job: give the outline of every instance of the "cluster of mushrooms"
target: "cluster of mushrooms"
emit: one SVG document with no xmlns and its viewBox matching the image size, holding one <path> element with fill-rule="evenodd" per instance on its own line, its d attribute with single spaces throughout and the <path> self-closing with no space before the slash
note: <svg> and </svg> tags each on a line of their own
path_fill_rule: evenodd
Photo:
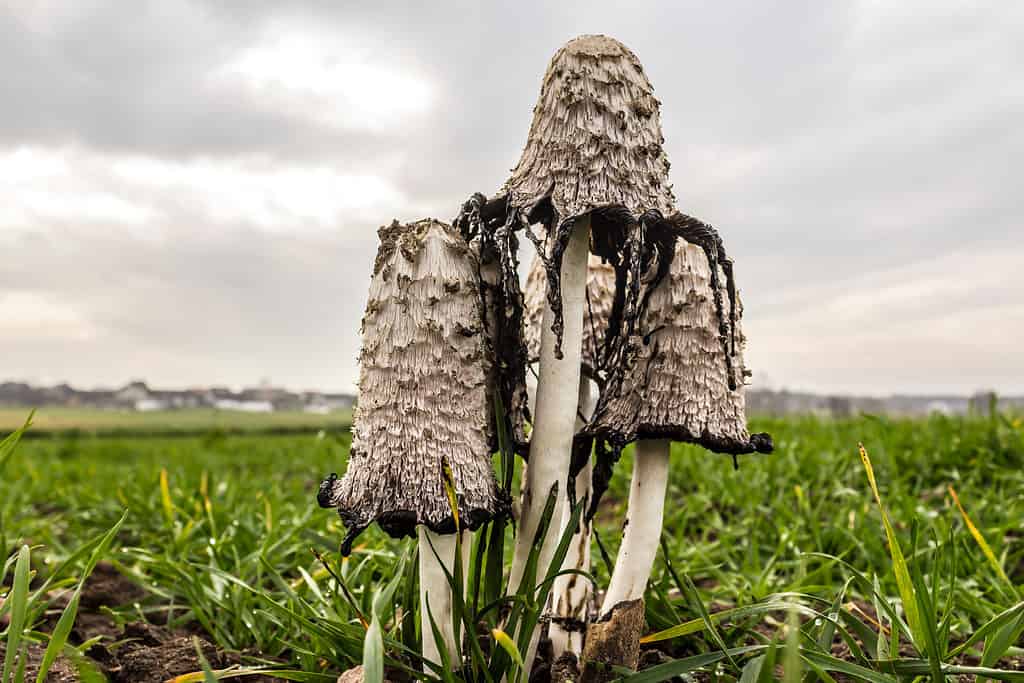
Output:
<svg viewBox="0 0 1024 683">
<path fill-rule="evenodd" d="M 455 558 L 456 534 L 470 534 L 487 522 L 512 517 L 511 495 L 498 483 L 492 460 L 502 430 L 525 461 L 508 594 L 517 592 L 549 492 L 558 492 L 554 517 L 541 546 L 538 566 L 547 567 L 578 503 L 585 510 L 564 565 L 548 596 L 548 616 L 540 625 L 523 660 L 531 666 L 542 629 L 546 629 L 555 656 L 582 651 L 588 623 L 605 618 L 620 604 L 642 599 L 659 544 L 672 442 L 687 442 L 730 455 L 772 451 L 768 434 L 748 434 L 745 415 L 742 313 L 731 262 L 715 229 L 676 210 L 663 144 L 658 101 L 635 54 L 605 35 L 584 35 L 569 42 L 554 55 L 546 73 L 524 151 L 506 184 L 491 198 L 475 193 L 450 225 L 433 219 L 383 227 L 362 328 L 358 401 L 350 459 L 344 477 L 330 477 L 320 485 L 318 504 L 337 509 L 348 531 L 341 552 L 349 554 L 354 537 L 374 522 L 392 537 L 418 536 L 421 605 L 429 604 L 447 651 L 455 651 L 450 619 L 440 618 L 453 604 L 446 571 L 469 557 Z M 596 607 L 591 583 L 579 574 L 589 570 L 591 522 L 624 446 L 636 445 L 627 516 L 616 564 L 602 603 Z M 517 252 L 523 235 L 537 248 L 524 292 L 520 287 Z M 441 662 L 427 609 L 423 609 L 423 659 Z M 457 516 L 447 494 L 446 483 L 455 490 Z"/>
</svg>

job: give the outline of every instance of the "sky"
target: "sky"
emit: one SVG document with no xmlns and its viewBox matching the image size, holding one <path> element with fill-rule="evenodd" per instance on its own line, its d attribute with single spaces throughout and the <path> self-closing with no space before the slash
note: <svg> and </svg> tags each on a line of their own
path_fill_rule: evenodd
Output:
<svg viewBox="0 0 1024 683">
<path fill-rule="evenodd" d="M 138 377 L 162 387 L 272 383 L 296 389 L 353 390 L 357 372 L 359 326 L 380 225 L 430 216 L 449 220 L 470 193 L 494 194 L 518 159 L 547 62 L 559 45 L 581 33 L 605 33 L 625 42 L 641 60 L 661 102 L 665 145 L 680 209 L 717 225 L 736 264 L 754 386 L 858 394 L 969 392 L 982 388 L 1024 394 L 1024 244 L 1020 232 L 1024 209 L 1024 2 L 880 1 L 585 3 L 214 2 L 0 0 L 0 379 L 113 387 Z"/>
</svg>

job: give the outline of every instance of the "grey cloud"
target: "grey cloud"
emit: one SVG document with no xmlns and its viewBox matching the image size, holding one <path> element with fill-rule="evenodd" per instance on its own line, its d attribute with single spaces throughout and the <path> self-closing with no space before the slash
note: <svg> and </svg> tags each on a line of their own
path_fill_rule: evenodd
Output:
<svg viewBox="0 0 1024 683">
<path fill-rule="evenodd" d="M 239 232 L 201 241 L 148 242 L 103 237 L 40 240 L 28 237 L 16 249 L 25 255 L 7 270 L 1 284 L 15 289 L 27 286 L 49 299 L 72 303 L 98 331 L 93 339 L 39 345 L 0 339 L 0 375 L 18 376 L 34 366 L 36 375 L 52 375 L 60 369 L 91 382 L 114 383 L 139 376 L 173 386 L 222 382 L 242 384 L 265 376 L 307 388 L 349 389 L 355 373 L 359 326 L 374 250 L 334 237 L 301 240 L 255 232 Z"/>
<path fill-rule="evenodd" d="M 0 146 L 72 144 L 104 154 L 241 159 L 257 156 L 275 163 L 313 163 L 385 175 L 408 199 L 375 222 L 355 217 L 335 234 L 266 235 L 247 226 L 223 227 L 189 213 L 169 216 L 166 240 L 151 243 L 67 226 L 58 248 L 24 241 L 25 269 L 0 267 L 0 286 L 38 289 L 72 303 L 101 324 L 106 340 L 78 347 L 81 363 L 51 347 L 0 341 L 0 349 L 15 367 L 0 367 L 0 375 L 39 374 L 60 366 L 69 378 L 100 375 L 96 362 L 140 356 L 134 374 L 235 382 L 268 374 L 292 384 L 345 385 L 353 379 L 358 324 L 377 223 L 429 214 L 448 219 L 470 192 L 497 190 L 518 157 L 545 64 L 558 45 L 579 32 L 607 32 L 638 52 L 662 101 L 666 144 L 681 208 L 719 225 L 737 262 L 751 333 L 751 359 L 777 383 L 832 389 L 875 387 L 875 393 L 917 387 L 1024 389 L 1024 375 L 1011 376 L 1005 368 L 1024 366 L 1024 356 L 989 339 L 965 334 L 963 343 L 908 330 L 915 320 L 932 330 L 944 317 L 968 319 L 989 301 L 1020 296 L 1014 277 L 978 289 L 971 282 L 985 262 L 975 258 L 962 273 L 963 295 L 945 299 L 923 294 L 917 305 L 887 303 L 858 320 L 865 330 L 839 330 L 836 321 L 802 322 L 798 335 L 819 335 L 814 345 L 786 330 L 798 313 L 839 298 L 843 289 L 871 292 L 871 278 L 918 278 L 916 266 L 951 254 L 1024 253 L 1017 236 L 1024 199 L 1017 188 L 1022 151 L 1024 11 L 1012 3 L 875 5 L 872 16 L 857 2 L 732 3 L 635 3 L 627 9 L 610 3 L 517 3 L 514 8 L 470 3 L 226 3 L 105 3 L 54 33 L 30 33 L 14 10 L 0 10 L 0 56 L 10 76 L 0 80 L 0 101 L 20 103 L 0 113 Z M 262 101 L 201 87 L 210 70 L 255 41 L 301 22 L 361 37 L 391 62 L 424 75 L 439 88 L 435 107 L 400 130 L 373 133 L 329 127 L 271 109 Z M 1011 310 L 985 319 L 994 336 L 1024 335 L 1024 319 Z M 849 368 L 830 367 L 840 355 Z"/>
</svg>

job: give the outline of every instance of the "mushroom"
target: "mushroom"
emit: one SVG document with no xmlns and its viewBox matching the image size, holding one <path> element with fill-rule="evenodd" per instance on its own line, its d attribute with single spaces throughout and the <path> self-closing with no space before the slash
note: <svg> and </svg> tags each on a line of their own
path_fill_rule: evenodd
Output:
<svg viewBox="0 0 1024 683">
<path fill-rule="evenodd" d="M 615 311 L 624 311 L 627 274 L 628 254 L 637 237 L 637 216 L 648 210 L 670 211 L 673 201 L 660 126 L 659 104 L 636 56 L 619 42 L 602 35 L 584 35 L 569 42 L 555 53 L 546 72 L 524 150 L 508 181 L 492 201 L 473 203 L 468 224 L 477 226 L 481 232 L 507 234 L 523 228 L 537 247 L 548 281 L 538 352 L 539 376 L 528 467 L 522 487 L 522 510 L 510 574 L 508 592 L 517 593 L 548 495 L 556 491 L 555 520 L 569 519 L 565 512 L 579 396 L 564 388 L 579 386 L 586 300 L 588 252 L 598 254 L 616 270 Z M 562 530 L 554 523 L 541 542 L 538 567 L 548 567 Z M 612 346 L 619 329 L 614 315 L 604 344 Z M 545 225 L 545 239 L 533 233 L 529 226 L 539 223 Z M 529 668 L 540 631 L 536 631 L 526 659 Z M 506 281 L 513 275 L 503 268 Z"/>
<path fill-rule="evenodd" d="M 639 315 L 623 373 L 605 387 L 591 423 L 584 429 L 612 443 L 613 456 L 599 448 L 599 460 L 595 472 L 591 515 L 607 484 L 611 463 L 626 443 L 637 441 L 626 522 L 615 568 L 600 612 L 605 616 L 620 602 L 642 598 L 660 541 L 671 441 L 694 442 L 712 451 L 733 454 L 772 451 L 770 435 L 747 433 L 743 384 L 748 373 L 743 364 L 744 337 L 740 328 L 742 312 L 732 275 L 732 265 L 714 228 L 678 212 L 666 219 L 650 213 L 642 221 L 653 231 L 662 231 L 677 238 L 667 276 L 653 289 Z"/>
<path fill-rule="evenodd" d="M 489 389 L 490 357 L 484 326 L 476 256 L 459 233 L 449 226 L 430 218 L 405 225 L 395 222 L 379 230 L 380 244 L 374 267 L 362 329 L 363 346 L 360 356 L 359 399 L 354 418 L 354 436 L 347 470 L 340 480 L 334 474 L 321 484 L 318 501 L 322 507 L 336 507 L 347 529 L 341 552 L 349 555 L 354 537 L 374 522 L 392 537 L 418 536 L 423 648 L 424 659 L 437 663 L 441 661 L 428 616 L 428 603 L 448 652 L 456 651 L 450 613 L 451 591 L 445 572 L 455 561 L 455 536 L 509 512 L 507 494 L 498 486 L 491 461 Z M 458 509 L 455 515 L 446 490 L 446 480 L 454 489 Z"/>
</svg>

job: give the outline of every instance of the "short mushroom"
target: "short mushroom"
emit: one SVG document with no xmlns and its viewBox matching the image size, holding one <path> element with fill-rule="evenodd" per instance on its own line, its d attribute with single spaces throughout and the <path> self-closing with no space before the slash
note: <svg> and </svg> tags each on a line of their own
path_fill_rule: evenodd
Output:
<svg viewBox="0 0 1024 683">
<path fill-rule="evenodd" d="M 404 225 L 395 222 L 379 231 L 380 241 L 362 327 L 363 347 L 360 356 L 359 397 L 354 420 L 354 436 L 347 470 L 340 480 L 334 474 L 322 483 L 317 501 L 324 507 L 336 507 L 348 531 L 341 552 L 349 554 L 354 537 L 375 521 L 389 536 L 419 536 L 421 608 L 424 658 L 436 663 L 441 661 L 428 616 L 427 601 L 448 652 L 454 652 L 450 585 L 434 552 L 451 571 L 456 535 L 509 512 L 507 496 L 497 483 L 492 464 L 488 433 L 492 410 L 488 403 L 490 359 L 483 323 L 476 257 L 459 232 L 440 222 L 428 219 Z M 454 487 L 458 515 L 454 515 L 446 489 L 446 480 Z"/>
<path fill-rule="evenodd" d="M 743 361 L 744 337 L 740 328 L 742 309 L 732 277 L 732 265 L 714 228 L 678 212 L 666 219 L 650 213 L 643 220 L 651 230 L 663 230 L 677 239 L 668 275 L 653 289 L 638 319 L 626 370 L 602 396 L 588 430 L 610 440 L 616 452 L 626 443 L 637 442 L 625 528 L 615 568 L 600 613 L 604 615 L 621 602 L 642 598 L 656 553 L 661 532 L 671 441 L 694 442 L 712 451 L 735 455 L 773 450 L 770 435 L 747 433 L 743 384 L 747 374 Z M 607 483 L 611 463 L 599 461 L 595 476 L 591 514 Z"/>
</svg>

